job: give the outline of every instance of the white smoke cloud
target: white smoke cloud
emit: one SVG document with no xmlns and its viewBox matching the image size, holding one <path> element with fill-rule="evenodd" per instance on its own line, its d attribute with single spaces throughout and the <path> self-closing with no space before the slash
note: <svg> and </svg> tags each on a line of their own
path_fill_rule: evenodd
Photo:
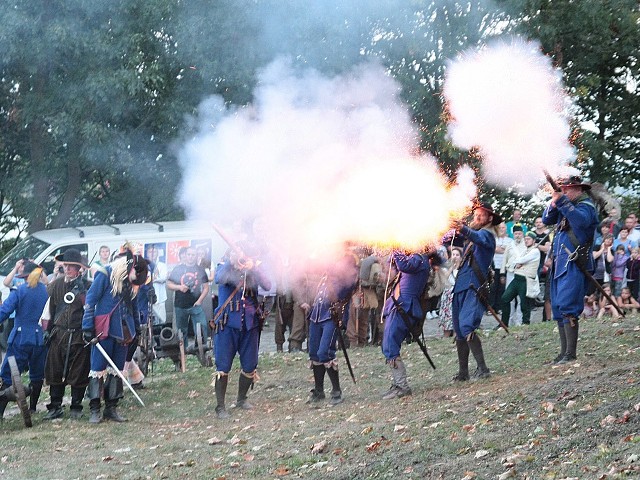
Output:
<svg viewBox="0 0 640 480">
<path fill-rule="evenodd" d="M 461 216 L 471 203 L 476 188 L 469 174 L 462 174 L 459 187 L 449 185 L 438 169 L 434 159 L 426 156 L 417 157 L 419 135 L 406 106 L 399 100 L 400 86 L 377 64 L 364 64 L 341 76 L 328 78 L 313 70 L 295 72 L 288 61 L 279 59 L 268 66 L 260 76 L 254 102 L 245 108 L 226 111 L 220 99 L 209 99 L 200 106 L 200 133 L 183 147 L 180 156 L 184 172 L 181 199 L 189 218 L 231 225 L 238 221 L 261 217 L 261 231 L 273 248 L 294 257 L 337 247 L 347 240 L 374 244 L 416 246 L 435 240 L 447 229 L 452 216 Z"/>
<path fill-rule="evenodd" d="M 455 145 L 463 149 L 480 148 L 486 181 L 505 187 L 517 186 L 524 192 L 534 192 L 544 180 L 543 168 L 556 175 L 575 158 L 575 150 L 568 141 L 571 133 L 567 112 L 569 101 L 563 90 L 560 72 L 552 66 L 550 59 L 542 54 L 538 43 L 514 39 L 508 42 L 500 41 L 480 49 L 465 52 L 447 66 L 444 90 L 451 119 L 448 134 Z"/>
</svg>

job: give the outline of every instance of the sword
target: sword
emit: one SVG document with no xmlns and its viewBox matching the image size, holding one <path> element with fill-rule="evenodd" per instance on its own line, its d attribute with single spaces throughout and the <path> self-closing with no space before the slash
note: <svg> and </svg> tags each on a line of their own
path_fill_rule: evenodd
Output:
<svg viewBox="0 0 640 480">
<path fill-rule="evenodd" d="M 103 356 L 128 388 L 133 394 L 143 407 L 145 407 L 145 404 L 137 393 L 133 388 L 107 353 L 97 340 L 98 339 L 93 339 L 96 340 L 93 344 L 97 349 Z"/>
<path fill-rule="evenodd" d="M 335 326 L 335 332 L 337 332 L 337 337 L 349 371 L 354 384 L 356 384 L 356 381 L 353 369 L 348 355 L 346 346 L 340 324 L 341 324 L 341 320 L 339 320 L 338 315 L 345 307 L 346 303 L 343 302 L 342 309 L 338 308 L 332 309 L 334 308 L 330 307 L 331 317 L 331 321 L 333 321 Z"/>
<path fill-rule="evenodd" d="M 569 256 L 569 261 L 573 261 L 580 270 L 594 285 L 607 299 L 614 307 L 620 315 L 624 318 L 625 314 L 623 310 L 619 307 L 617 303 L 603 288 L 592 275 L 584 266 L 581 262 L 575 260 L 577 249 L 576 252 L 571 252 L 569 248 L 566 247 L 563 243 L 562 246 Z"/>
<path fill-rule="evenodd" d="M 469 287 L 475 292 L 476 296 L 487 310 L 491 313 L 498 323 L 500 327 L 504 329 L 506 333 L 510 333 L 507 327 L 503 322 L 496 312 L 486 299 L 478 290 L 472 283 Z"/>
<path fill-rule="evenodd" d="M 408 314 L 397 301 L 393 295 L 389 298 L 391 298 L 398 313 L 402 319 L 413 339 L 417 344 L 434 370 L 437 368 L 429 355 L 426 347 L 419 337 L 419 334 L 414 333 L 411 323 L 408 317 Z"/>
<path fill-rule="evenodd" d="M 66 379 L 70 355 L 70 351 L 72 342 L 72 336 L 73 332 L 72 331 L 68 331 L 69 339 L 68 338 L 67 348 L 65 356 L 63 371 L 62 380 L 63 383 L 67 383 L 65 381 Z"/>
</svg>

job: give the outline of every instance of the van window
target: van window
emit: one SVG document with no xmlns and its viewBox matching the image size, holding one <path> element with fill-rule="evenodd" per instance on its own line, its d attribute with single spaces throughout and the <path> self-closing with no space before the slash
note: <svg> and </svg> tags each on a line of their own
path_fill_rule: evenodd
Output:
<svg viewBox="0 0 640 480">
<path fill-rule="evenodd" d="M 53 272 L 55 261 L 54 257 L 64 252 L 69 249 L 73 248 L 79 250 L 82 255 L 86 260 L 88 252 L 88 246 L 87 242 L 82 244 L 65 245 L 56 249 L 49 253 L 46 257 L 41 263 L 46 273 L 48 274 Z"/>
<path fill-rule="evenodd" d="M 35 259 L 47 249 L 51 245 L 32 236 L 28 236 L 22 240 L 12 249 L 8 253 L 0 262 L 0 275 L 6 276 L 11 272 L 18 260 L 24 258 Z"/>
</svg>

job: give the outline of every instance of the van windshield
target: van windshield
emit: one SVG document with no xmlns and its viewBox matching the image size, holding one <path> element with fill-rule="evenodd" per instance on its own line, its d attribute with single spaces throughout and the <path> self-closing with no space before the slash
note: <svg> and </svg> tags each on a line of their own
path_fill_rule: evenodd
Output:
<svg viewBox="0 0 640 480">
<path fill-rule="evenodd" d="M 36 259 L 50 244 L 32 236 L 28 236 L 22 240 L 12 249 L 8 253 L 0 262 L 0 275 L 7 276 L 14 267 L 18 260 L 25 258 Z"/>
</svg>

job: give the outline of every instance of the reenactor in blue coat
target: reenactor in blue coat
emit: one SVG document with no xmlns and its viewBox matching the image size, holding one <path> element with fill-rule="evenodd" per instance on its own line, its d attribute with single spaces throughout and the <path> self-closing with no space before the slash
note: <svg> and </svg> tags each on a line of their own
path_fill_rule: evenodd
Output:
<svg viewBox="0 0 640 480">
<path fill-rule="evenodd" d="M 319 280 L 314 300 L 309 315 L 309 337 L 308 341 L 310 365 L 313 371 L 314 379 L 314 386 L 307 403 L 313 404 L 325 400 L 324 385 L 325 372 L 328 376 L 332 385 L 330 404 L 337 405 L 343 401 L 342 391 L 340 386 L 338 364 L 336 357 L 338 333 L 337 329 L 346 327 L 348 319 L 350 300 L 357 285 L 358 277 L 357 258 L 351 254 L 347 252 L 336 262 L 328 267 Z"/>
<path fill-rule="evenodd" d="M 411 334 L 410 329 L 422 327 L 425 314 L 420 301 L 425 292 L 430 272 L 430 263 L 427 255 L 420 253 L 407 253 L 399 251 L 393 251 L 392 258 L 398 273 L 389 289 L 388 297 L 383 307 L 384 331 L 382 343 L 382 349 L 386 362 L 390 366 L 392 375 L 392 384 L 389 390 L 383 395 L 382 399 L 391 399 L 411 395 L 412 391 L 408 384 L 406 368 L 400 356 L 401 343 Z"/>
<path fill-rule="evenodd" d="M 583 310 L 585 293 L 588 281 L 578 264 L 591 273 L 594 269 L 592 246 L 595 232 L 599 222 L 594 203 L 587 193 L 591 186 L 583 181 L 578 175 L 557 181 L 560 191 L 555 191 L 548 206 L 541 217 L 546 225 L 555 224 L 555 232 L 552 245 L 553 259 L 552 271 L 548 276 L 551 280 L 550 288 L 553 317 L 558 323 L 560 339 L 560 354 L 555 358 L 554 363 L 565 363 L 576 359 L 579 324 L 578 319 Z"/>
<path fill-rule="evenodd" d="M 96 272 L 93 282 L 87 293 L 82 325 L 84 341 L 92 344 L 98 336 L 100 345 L 115 364 L 119 370 L 123 370 L 129 345 L 140 331 L 140 319 L 136 297 L 140 286 L 146 283 L 148 275 L 148 263 L 142 256 L 133 254 L 128 248 L 112 263 Z M 91 350 L 91 361 L 87 394 L 90 400 L 90 423 L 99 423 L 103 419 L 119 422 L 127 421 L 117 411 L 117 406 L 123 395 L 123 381 L 110 367 L 107 360 L 93 344 Z M 110 315 L 107 326 L 96 325 L 96 317 Z M 101 390 L 104 395 L 105 407 L 102 417 L 100 416 L 101 406 Z M 102 327 L 107 331 L 96 331 Z"/>
<path fill-rule="evenodd" d="M 216 267 L 214 280 L 219 286 L 219 305 L 214 314 L 215 321 L 213 325 L 216 372 L 214 381 L 217 405 L 215 410 L 218 418 L 226 418 L 230 416 L 225 407 L 225 399 L 228 382 L 228 377 L 236 352 L 240 357 L 241 369 L 236 407 L 243 409 L 252 409 L 253 407 L 247 400 L 247 392 L 257 378 L 258 355 L 260 335 L 264 318 L 258 300 L 258 286 L 268 291 L 271 287 L 271 283 L 258 257 L 258 251 L 252 251 L 250 246 L 245 245 L 230 250 Z"/>
<path fill-rule="evenodd" d="M 483 315 L 486 310 L 488 288 L 491 282 L 490 271 L 496 243 L 496 226 L 502 222 L 502 218 L 494 212 L 491 206 L 485 203 L 480 203 L 474 208 L 473 219 L 468 227 L 461 221 L 457 221 L 454 225 L 456 229 L 465 239 L 461 263 L 453 290 L 452 317 L 459 364 L 459 373 L 454 377 L 454 381 L 465 381 L 470 379 L 468 366 L 469 352 L 473 353 L 477 366 L 474 378 L 485 378 L 490 376 L 490 371 L 485 362 L 481 341 L 476 332 L 480 325 Z"/>
<path fill-rule="evenodd" d="M 0 370 L 1 381 L 0 392 L 0 418 L 1 420 L 9 400 L 16 400 L 13 394 L 11 373 L 8 358 L 13 355 L 21 373 L 29 369 L 30 385 L 30 411 L 35 412 L 43 384 L 46 353 L 43 336 L 43 330 L 39 323 L 40 318 L 48 298 L 46 287 L 39 281 L 42 271 L 41 267 L 32 262 L 26 262 L 20 278 L 27 278 L 26 282 L 11 292 L 8 298 L 0 307 L 0 323 L 8 319 L 12 313 L 16 312 L 14 324 L 8 339 L 8 348 Z"/>
</svg>

